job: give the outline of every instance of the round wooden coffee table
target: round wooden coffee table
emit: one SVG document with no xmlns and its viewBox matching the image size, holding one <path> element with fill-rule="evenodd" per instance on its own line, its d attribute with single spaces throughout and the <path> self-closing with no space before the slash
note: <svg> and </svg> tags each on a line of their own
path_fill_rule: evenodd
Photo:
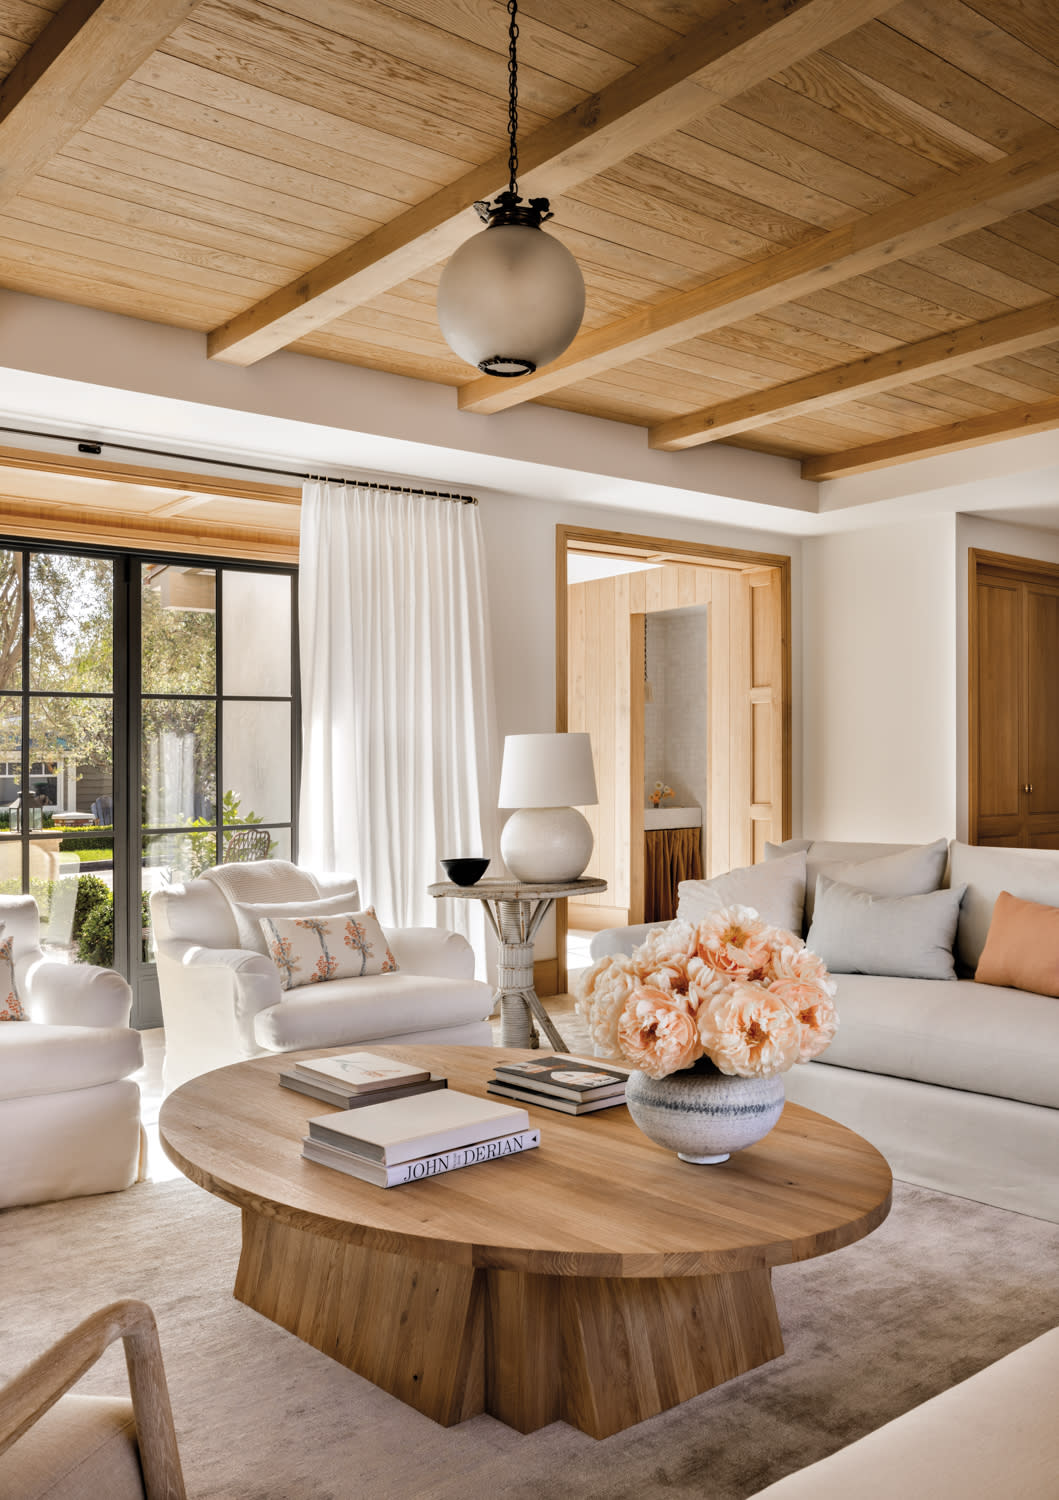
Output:
<svg viewBox="0 0 1059 1500">
<path fill-rule="evenodd" d="M 623 1106 L 578 1117 L 529 1106 L 542 1137 L 540 1149 L 397 1188 L 382 1190 L 300 1157 L 306 1120 L 329 1107 L 278 1086 L 277 1075 L 299 1057 L 325 1055 L 321 1050 L 256 1059 L 202 1075 L 175 1091 L 161 1107 L 160 1134 L 166 1153 L 194 1182 L 242 1208 L 244 1234 L 234 1293 L 241 1301 L 442 1424 L 456 1423 L 484 1410 L 525 1433 L 560 1418 L 601 1439 L 782 1354 L 783 1344 L 770 1282 L 770 1267 L 822 1255 L 857 1241 L 883 1222 L 890 1208 L 891 1170 L 873 1146 L 836 1122 L 790 1103 L 769 1137 L 718 1166 L 690 1166 L 642 1136 Z M 447 1075 L 450 1087 L 481 1096 L 497 1060 L 533 1056 L 523 1050 L 434 1046 L 373 1048 Z"/>
</svg>

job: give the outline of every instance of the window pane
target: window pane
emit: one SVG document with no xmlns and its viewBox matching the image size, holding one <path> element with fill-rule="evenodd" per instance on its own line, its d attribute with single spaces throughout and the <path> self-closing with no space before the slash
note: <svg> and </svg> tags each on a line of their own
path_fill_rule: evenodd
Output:
<svg viewBox="0 0 1059 1500">
<path fill-rule="evenodd" d="M 143 770 L 143 820 L 145 826 L 158 827 L 188 824 L 198 819 L 212 821 L 215 815 L 216 781 L 216 719 L 214 703 L 200 700 L 152 700 L 143 700 L 142 766 Z"/>
<path fill-rule="evenodd" d="M 212 831 L 188 833 L 145 834 L 143 840 L 143 868 L 157 872 L 156 883 L 173 884 L 193 879 L 218 863 L 216 856 L 216 835 Z"/>
<path fill-rule="evenodd" d="M 31 617 L 30 646 L 31 688 L 68 692 L 110 692 L 113 674 L 113 562 L 103 559 L 40 553 L 32 555 L 30 563 L 30 595 Z"/>
<path fill-rule="evenodd" d="M 183 694 L 212 693 L 215 689 L 215 570 L 175 564 L 145 564 L 143 568 L 141 645 L 142 655 L 142 690 L 147 693 Z"/>
<path fill-rule="evenodd" d="M 25 798 L 29 827 L 52 827 L 55 815 L 81 813 L 90 816 L 94 825 L 113 824 L 113 748 L 111 699 L 33 698 L 30 703 L 30 776 Z"/>
<path fill-rule="evenodd" d="M 75 851 L 64 838 L 55 849 L 50 840 L 32 840 L 30 846 L 30 893 L 36 898 L 40 912 L 42 942 L 52 958 L 113 967 L 113 841 L 104 837 L 102 848 L 85 845 Z M 51 868 L 44 869 L 45 859 Z"/>
<path fill-rule="evenodd" d="M 4 839 L 0 841 L 0 895 L 22 894 L 21 862 L 21 840 Z"/>
<path fill-rule="evenodd" d="M 254 827 L 233 830 L 224 834 L 224 859 L 226 863 L 239 863 L 265 859 L 290 859 L 290 833 L 288 829 Z"/>
<path fill-rule="evenodd" d="M 226 824 L 259 820 L 287 822 L 291 814 L 291 722 L 290 705 L 286 703 L 224 701 L 223 760 L 225 787 L 223 820 Z"/>
<path fill-rule="evenodd" d="M 22 623 L 23 605 L 22 582 L 22 553 L 0 550 L 0 690 L 16 690 L 22 687 Z"/>
<path fill-rule="evenodd" d="M 0 834 L 19 831 L 20 823 L 21 751 L 21 700 L 16 698 L 0 698 Z"/>
<path fill-rule="evenodd" d="M 225 570 L 223 581 L 223 690 L 226 695 L 265 696 L 285 696 L 291 693 L 291 577 Z"/>
</svg>

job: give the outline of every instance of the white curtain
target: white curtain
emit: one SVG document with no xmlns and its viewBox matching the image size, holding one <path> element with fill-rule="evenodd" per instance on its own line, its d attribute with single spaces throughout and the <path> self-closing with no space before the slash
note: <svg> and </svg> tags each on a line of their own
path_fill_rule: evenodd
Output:
<svg viewBox="0 0 1059 1500">
<path fill-rule="evenodd" d="M 484 552 L 477 506 L 360 486 L 310 482 L 303 488 L 299 590 L 303 737 L 299 862 L 309 869 L 350 871 L 384 924 L 449 926 L 472 939 L 484 974 L 484 921 L 477 901 L 437 902 L 426 891 L 430 883 L 445 878 L 438 859 L 478 854 L 497 856 L 498 757 Z"/>
</svg>

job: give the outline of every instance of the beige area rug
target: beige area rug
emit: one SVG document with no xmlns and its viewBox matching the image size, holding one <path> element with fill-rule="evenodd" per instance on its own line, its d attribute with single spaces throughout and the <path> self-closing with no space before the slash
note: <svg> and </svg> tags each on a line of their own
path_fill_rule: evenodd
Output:
<svg viewBox="0 0 1059 1500">
<path fill-rule="evenodd" d="M 619 1500 L 683 1497 L 698 1500 L 738 1500 L 890 1419 L 1059 1323 L 1059 1226 L 899 1184 L 892 1216 L 874 1235 L 837 1254 L 775 1272 L 775 1284 L 788 1352 L 778 1360 L 602 1443 L 560 1423 L 524 1437 L 485 1415 L 446 1431 L 233 1300 L 231 1292 L 239 1245 L 238 1211 L 181 1180 L 143 1184 L 124 1193 L 0 1213 L 0 1369 L 14 1371 L 88 1312 L 121 1295 L 145 1298 L 158 1317 L 189 1490 L 194 1500 Z M 112 1350 L 81 1385 L 86 1391 L 120 1391 L 124 1374 L 120 1353 Z"/>
</svg>

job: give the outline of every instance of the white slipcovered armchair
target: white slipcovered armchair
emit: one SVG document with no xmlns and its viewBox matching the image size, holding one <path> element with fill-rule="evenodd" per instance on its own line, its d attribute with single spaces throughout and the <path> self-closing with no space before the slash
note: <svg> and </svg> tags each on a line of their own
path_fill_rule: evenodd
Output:
<svg viewBox="0 0 1059 1500">
<path fill-rule="evenodd" d="M 264 1054 L 318 1047 L 420 1042 L 489 1045 L 492 1033 L 486 1019 L 494 1002 L 490 987 L 474 980 L 474 954 L 462 935 L 431 928 L 384 928 L 398 965 L 398 972 L 355 978 L 341 978 L 284 991 L 251 906 L 282 905 L 334 897 L 341 911 L 361 909 L 357 880 L 346 874 L 315 875 L 284 860 L 269 860 L 220 866 L 187 883 L 155 891 L 151 904 L 166 1042 L 165 1087 L 167 1092 L 202 1072 Z"/>
<path fill-rule="evenodd" d="M 129 1076 L 143 1065 L 141 1035 L 128 1027 L 132 996 L 127 982 L 112 970 L 48 961 L 39 944 L 39 912 L 32 896 L 0 898 L 1 935 L 12 938 L 15 987 L 30 1020 L 0 1022 L 0 1139 L 5 1143 L 0 1169 L 0 1208 L 125 1189 L 138 1179 L 144 1159 L 139 1087 Z"/>
</svg>

